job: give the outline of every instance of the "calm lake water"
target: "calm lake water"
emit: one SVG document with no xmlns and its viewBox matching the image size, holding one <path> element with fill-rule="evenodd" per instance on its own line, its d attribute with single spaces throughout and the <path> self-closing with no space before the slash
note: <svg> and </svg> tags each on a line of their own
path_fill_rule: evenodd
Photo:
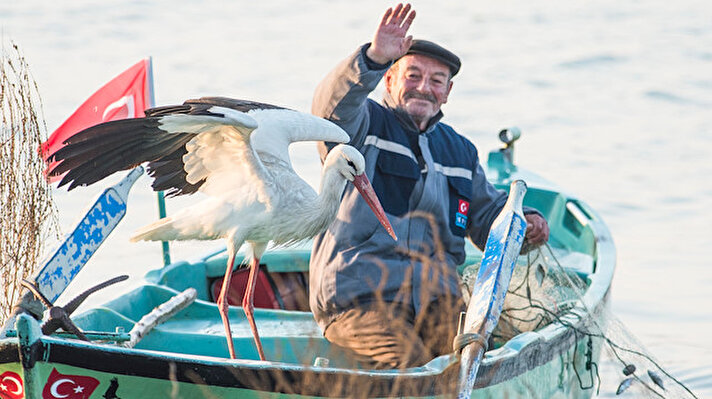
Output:
<svg viewBox="0 0 712 399">
<path fill-rule="evenodd" d="M 499 146 L 495 132 L 514 124 L 524 131 L 514 159 L 519 165 L 538 172 L 587 202 L 603 216 L 613 233 L 619 256 L 612 297 L 612 311 L 647 349 L 699 397 L 712 397 L 712 297 L 712 263 L 709 259 L 712 187 L 712 4 L 702 0 L 583 1 L 579 0 L 553 0 L 545 2 L 512 1 L 494 2 L 413 2 L 418 14 L 412 30 L 413 35 L 441 42 L 461 56 L 464 68 L 456 78 L 449 103 L 444 108 L 448 122 L 474 141 L 483 154 Z M 0 0 L 0 27 L 6 46 L 9 39 L 20 45 L 40 88 L 48 130 L 53 131 L 86 98 L 109 79 L 147 55 L 153 57 L 157 104 L 174 104 L 195 96 L 219 95 L 263 101 L 308 111 L 314 86 L 331 67 L 359 45 L 369 40 L 384 9 L 391 4 L 380 1 L 296 1 L 262 2 L 240 1 L 84 1 L 61 2 Z M 126 236 L 157 214 L 147 178 L 143 177 L 132 192 L 126 220 L 89 263 L 80 279 L 70 288 L 75 291 L 99 279 L 126 271 L 136 278 L 161 263 L 159 248 L 154 244 L 129 244 Z M 100 186 L 67 192 L 55 191 L 65 233 Z M 319 164 L 312 143 L 291 148 L 298 171 L 316 186 Z M 173 245 L 173 258 L 191 257 L 220 243 Z M 600 396 L 613 398 L 618 376 L 603 388 Z M 187 200 L 169 201 L 169 214 Z"/>
</svg>

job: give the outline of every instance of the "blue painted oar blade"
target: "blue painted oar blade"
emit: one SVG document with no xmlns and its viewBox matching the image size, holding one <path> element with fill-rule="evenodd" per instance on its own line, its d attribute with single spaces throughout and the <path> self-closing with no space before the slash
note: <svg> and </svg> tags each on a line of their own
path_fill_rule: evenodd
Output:
<svg viewBox="0 0 712 399">
<path fill-rule="evenodd" d="M 126 213 L 126 203 L 129 191 L 135 182 L 143 173 L 143 167 L 138 167 L 133 170 L 117 184 L 104 190 L 98 197 L 74 229 L 48 259 L 36 275 L 34 279 L 38 286 L 40 292 L 49 300 L 53 302 L 58 298 L 81 269 L 119 223 Z"/>
<path fill-rule="evenodd" d="M 473 295 L 469 305 L 475 305 L 472 313 L 468 313 L 473 321 L 481 320 L 483 324 L 482 330 L 488 335 L 492 332 L 498 321 L 513 269 L 520 250 L 526 228 L 526 222 L 524 218 L 514 213 L 510 213 L 504 221 L 491 231 L 486 247 L 481 267 L 472 291 Z"/>
<path fill-rule="evenodd" d="M 494 222 L 490 230 L 481 266 L 473 288 L 465 320 L 464 333 L 475 333 L 481 335 L 485 341 L 489 338 L 498 321 L 511 278 L 512 272 L 521 248 L 526 230 L 526 223 L 522 211 L 522 201 L 526 190 L 526 186 L 523 181 L 515 181 L 511 184 L 509 200 Z M 480 362 L 484 354 L 484 347 L 473 343 L 463 349 L 461 360 L 460 377 L 460 383 L 458 398 L 469 398 L 473 388 Z"/>
</svg>

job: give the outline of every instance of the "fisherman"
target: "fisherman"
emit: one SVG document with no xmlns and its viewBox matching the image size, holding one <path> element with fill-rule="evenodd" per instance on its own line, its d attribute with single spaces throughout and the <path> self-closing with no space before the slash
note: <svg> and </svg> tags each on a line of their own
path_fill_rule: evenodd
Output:
<svg viewBox="0 0 712 399">
<path fill-rule="evenodd" d="M 317 87 L 311 111 L 340 125 L 351 137 L 350 144 L 362 151 L 367 163 L 366 170 L 399 238 L 396 243 L 380 226 L 356 191 L 349 187 L 344 194 L 337 217 L 326 232 L 315 238 L 310 267 L 310 307 L 326 338 L 334 344 L 347 349 L 367 368 L 402 368 L 422 365 L 437 356 L 451 352 L 460 312 L 465 309 L 455 268 L 465 261 L 465 236 L 482 249 L 492 223 L 506 202 L 506 193 L 495 189 L 486 179 L 475 146 L 451 127 L 441 122 L 441 106 L 446 103 L 461 63 L 455 54 L 435 43 L 406 36 L 415 14 L 408 3 L 386 11 L 376 31 L 372 42 L 364 45 L 337 66 Z M 526 242 L 535 246 L 548 241 L 549 228 L 544 218 L 534 209 L 525 209 L 527 224 Z M 366 98 L 383 78 L 386 88 L 382 104 Z M 333 144 L 321 142 L 319 148 L 322 160 Z"/>
</svg>

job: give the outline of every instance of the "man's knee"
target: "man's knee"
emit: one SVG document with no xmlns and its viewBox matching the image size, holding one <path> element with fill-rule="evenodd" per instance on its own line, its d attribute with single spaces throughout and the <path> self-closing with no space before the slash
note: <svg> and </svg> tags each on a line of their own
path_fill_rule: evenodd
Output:
<svg viewBox="0 0 712 399">
<path fill-rule="evenodd" d="M 329 325 L 325 332 L 325 336 L 331 343 L 347 349 L 364 367 L 380 369 L 413 367 L 423 365 L 432 358 L 431 354 L 414 331 L 413 325 L 400 318 L 394 317 L 392 313 L 366 309 L 353 309 L 346 312 Z"/>
</svg>

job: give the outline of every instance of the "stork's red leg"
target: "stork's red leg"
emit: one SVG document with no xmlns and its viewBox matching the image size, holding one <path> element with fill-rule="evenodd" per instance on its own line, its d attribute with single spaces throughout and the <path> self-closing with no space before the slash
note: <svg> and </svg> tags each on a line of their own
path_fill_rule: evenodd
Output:
<svg viewBox="0 0 712 399">
<path fill-rule="evenodd" d="M 260 340 L 253 313 L 254 305 L 254 291 L 256 284 L 257 271 L 259 270 L 259 258 L 253 256 L 253 261 L 250 270 L 249 278 L 246 291 L 243 298 L 242 305 L 252 331 L 257 349 L 261 360 L 266 360 L 263 348 Z"/>
<path fill-rule="evenodd" d="M 218 298 L 217 303 L 225 329 L 226 336 L 230 357 L 232 359 L 236 359 L 235 351 L 230 326 L 228 315 L 229 304 L 227 298 L 228 286 L 229 288 L 234 260 L 234 255 L 230 255 L 228 258 L 227 269 L 223 281 L 220 294 Z"/>
</svg>

